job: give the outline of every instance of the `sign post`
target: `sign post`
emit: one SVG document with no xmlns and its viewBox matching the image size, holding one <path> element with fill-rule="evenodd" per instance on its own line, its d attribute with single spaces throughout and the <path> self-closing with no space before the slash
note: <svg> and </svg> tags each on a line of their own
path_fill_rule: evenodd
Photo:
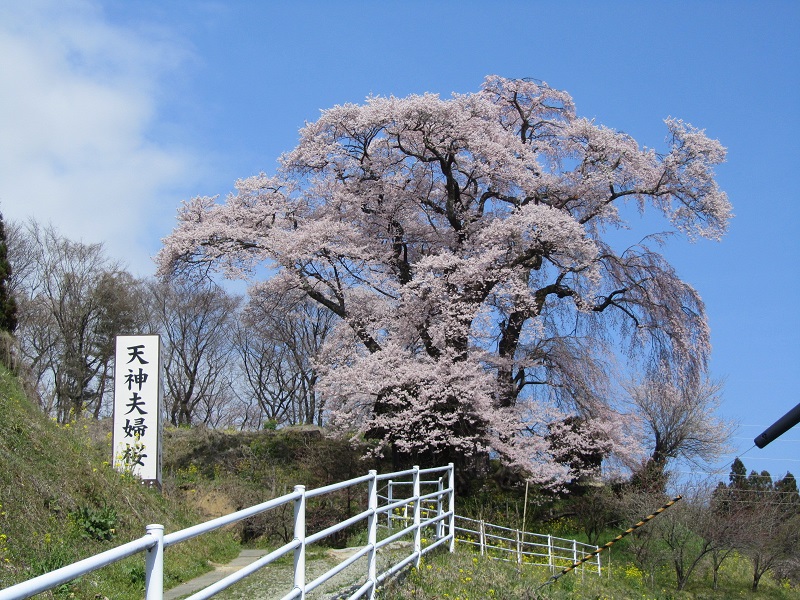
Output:
<svg viewBox="0 0 800 600">
<path fill-rule="evenodd" d="M 116 470 L 140 478 L 143 482 L 161 486 L 161 436 L 162 402 L 160 338 L 157 334 L 136 336 L 117 336 L 116 343 L 114 378 L 114 420 L 112 441 L 113 465 Z"/>
</svg>

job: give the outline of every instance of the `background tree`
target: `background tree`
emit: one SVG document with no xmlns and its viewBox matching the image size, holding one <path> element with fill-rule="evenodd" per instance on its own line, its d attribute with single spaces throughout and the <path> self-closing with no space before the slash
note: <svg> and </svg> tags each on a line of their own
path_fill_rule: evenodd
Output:
<svg viewBox="0 0 800 600">
<path fill-rule="evenodd" d="M 795 574 L 800 561 L 800 513 L 794 476 L 790 473 L 774 483 L 770 474 L 765 470 L 759 474 L 753 471 L 745 477 L 746 468 L 738 457 L 732 465 L 728 486 L 717 486 L 712 501 L 718 521 L 724 522 L 726 543 L 751 559 L 753 569 L 752 588 L 755 592 L 764 574 L 771 571 L 787 575 Z"/>
<path fill-rule="evenodd" d="M 108 258 L 101 244 L 85 244 L 66 239 L 52 226 L 42 227 L 32 222 L 15 232 L 27 239 L 14 244 L 13 248 L 21 250 L 20 262 L 26 265 L 21 277 L 15 284 L 19 301 L 19 328 L 18 335 L 21 357 L 34 381 L 44 410 L 63 422 L 86 414 L 99 416 L 106 406 L 116 335 L 136 330 L 142 321 L 140 286 L 118 263 Z"/>
<path fill-rule="evenodd" d="M 656 534 L 669 551 L 669 559 L 675 572 L 677 589 L 684 590 L 691 576 L 704 558 L 715 550 L 719 542 L 712 534 L 714 514 L 709 510 L 708 496 L 704 493 L 692 496 L 685 495 L 683 500 L 661 516 L 655 526 Z"/>
<path fill-rule="evenodd" d="M 164 376 L 166 412 L 171 423 L 176 426 L 203 423 L 214 427 L 219 423 L 232 399 L 231 359 L 233 328 L 240 299 L 231 295 L 212 283 L 194 284 L 175 280 L 150 282 L 150 306 L 153 331 L 161 334 L 164 348 Z"/>
<path fill-rule="evenodd" d="M 650 373 L 642 382 L 627 386 L 635 414 L 639 416 L 644 427 L 644 439 L 649 455 L 643 465 L 634 475 L 634 483 L 647 488 L 663 491 L 667 481 L 666 470 L 670 460 L 680 459 L 702 466 L 715 460 L 725 451 L 733 426 L 716 415 L 721 403 L 721 384 L 702 378 L 691 378 L 681 381 L 675 381 L 662 370 Z"/>
<path fill-rule="evenodd" d="M 12 268 L 8 258 L 8 251 L 5 227 L 2 215 L 0 213 L 0 363 L 11 369 L 14 365 L 12 335 L 17 325 L 17 310 L 16 301 L 9 288 L 9 281 L 12 275 Z"/>
<path fill-rule="evenodd" d="M 652 236 L 636 246 L 617 250 L 605 236 L 606 230 L 627 227 L 626 212 L 654 208 L 687 237 L 721 238 L 730 216 L 730 205 L 714 180 L 713 168 L 725 158 L 723 146 L 680 120 L 667 119 L 668 147 L 664 154 L 641 148 L 632 138 L 577 116 L 570 95 L 539 82 L 489 76 L 480 92 L 444 99 L 428 94 L 399 99 L 372 97 L 363 105 L 336 106 L 302 129 L 298 146 L 283 157 L 279 177 L 261 175 L 240 181 L 224 206 L 207 197 L 195 198 L 180 209 L 179 224 L 160 254 L 161 273 L 216 267 L 230 276 L 247 276 L 264 262 L 278 272 L 262 285 L 273 291 L 299 290 L 338 318 L 320 385 L 336 422 L 374 437 L 400 461 L 455 461 L 464 469 L 482 465 L 489 449 L 539 482 L 569 480 L 571 470 L 555 461 L 546 438 L 549 424 L 576 414 L 584 419 L 586 429 L 604 434 L 619 453 L 630 448 L 618 433 L 621 420 L 609 404 L 608 345 L 621 339 L 633 364 L 668 364 L 676 380 L 700 378 L 711 348 L 702 299 L 654 248 L 664 239 Z"/>
<path fill-rule="evenodd" d="M 293 413 L 292 408 L 296 403 L 300 392 L 299 377 L 293 369 L 288 350 L 260 332 L 245 319 L 237 322 L 233 339 L 243 376 L 241 385 L 236 387 L 245 406 L 241 427 L 260 429 L 267 424 L 274 426 L 291 421 Z"/>
<path fill-rule="evenodd" d="M 16 302 L 9 288 L 8 283 L 12 274 L 12 267 L 8 258 L 8 248 L 4 220 L 0 212 L 0 331 L 4 331 L 9 333 L 13 333 L 17 325 L 17 314 Z"/>
<path fill-rule="evenodd" d="M 318 373 L 315 364 L 324 343 L 333 328 L 334 315 L 306 298 L 304 294 L 298 292 L 276 295 L 254 288 L 248 305 L 237 328 L 236 343 L 247 384 L 247 393 L 256 400 L 260 410 L 260 418 L 293 424 L 301 423 L 322 425 L 324 405 L 316 388 Z"/>
</svg>

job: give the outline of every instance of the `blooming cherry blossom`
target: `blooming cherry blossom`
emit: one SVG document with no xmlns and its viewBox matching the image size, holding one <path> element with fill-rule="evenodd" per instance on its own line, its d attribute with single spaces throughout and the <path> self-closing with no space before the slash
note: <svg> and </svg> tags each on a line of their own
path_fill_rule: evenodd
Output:
<svg viewBox="0 0 800 600">
<path fill-rule="evenodd" d="M 613 355 L 623 351 L 632 363 L 669 363 L 676 377 L 701 377 L 711 348 L 702 299 L 658 252 L 659 237 L 620 251 L 607 238 L 607 231 L 629 227 L 627 219 L 638 211 L 657 210 L 687 238 L 719 239 L 725 232 L 732 208 L 714 180 L 714 167 L 725 159 L 724 147 L 678 119 L 667 119 L 667 148 L 662 152 L 641 147 L 629 136 L 577 116 L 571 96 L 541 82 L 489 76 L 479 92 L 444 99 L 431 93 L 400 98 L 369 97 L 364 104 L 335 106 L 301 130 L 299 144 L 281 158 L 281 168 L 274 178 L 262 174 L 238 182 L 224 203 L 203 196 L 185 203 L 159 257 L 161 273 L 213 267 L 230 277 L 257 278 L 265 266 L 277 274 L 264 284 L 271 290 L 299 290 L 338 317 L 338 326 L 320 357 L 320 391 L 325 394 L 331 423 L 369 436 L 398 457 L 422 462 L 452 460 L 475 468 L 491 454 L 524 471 L 531 480 L 557 484 L 578 475 L 557 459 L 567 445 L 598 439 L 604 453 L 630 452 L 631 446 L 610 403 Z M 575 423 L 580 423 L 587 436 L 580 442 Z M 550 442 L 561 431 L 557 448 Z"/>
</svg>

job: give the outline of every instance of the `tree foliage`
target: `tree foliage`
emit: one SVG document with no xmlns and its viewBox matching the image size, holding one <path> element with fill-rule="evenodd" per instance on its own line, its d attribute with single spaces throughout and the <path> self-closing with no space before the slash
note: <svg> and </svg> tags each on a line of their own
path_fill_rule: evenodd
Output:
<svg viewBox="0 0 800 600">
<path fill-rule="evenodd" d="M 737 457 L 732 464 L 727 486 L 721 483 L 714 492 L 711 505 L 714 510 L 718 536 L 726 547 L 735 549 L 749 557 L 753 564 L 752 590 L 756 591 L 763 575 L 771 570 L 783 577 L 793 576 L 796 580 L 800 574 L 800 496 L 795 478 L 791 473 L 774 482 L 768 471 L 746 473 L 744 463 Z"/>
<path fill-rule="evenodd" d="M 236 190 L 222 206 L 210 197 L 197 197 L 181 207 L 177 229 L 167 238 L 159 258 L 162 274 L 213 266 L 233 277 L 256 274 L 264 263 L 278 272 L 261 285 L 275 291 L 299 290 L 338 318 L 320 382 L 332 419 L 366 433 L 411 460 L 458 460 L 492 451 L 541 482 L 569 479 L 569 468 L 554 462 L 547 438 L 550 425 L 574 414 L 583 418 L 585 435 L 572 437 L 575 444 L 604 435 L 614 449 L 624 451 L 617 414 L 610 407 L 609 355 L 620 340 L 631 360 L 666 363 L 677 378 L 699 378 L 711 348 L 703 304 L 697 292 L 681 279 L 657 249 L 661 238 L 655 236 L 622 251 L 613 247 L 607 231 L 627 227 L 628 213 L 654 208 L 690 239 L 722 237 L 730 215 L 730 204 L 715 182 L 713 169 L 726 155 L 721 145 L 681 120 L 667 119 L 667 150 L 663 153 L 641 147 L 633 138 L 577 116 L 571 97 L 540 82 L 489 76 L 479 92 L 445 99 L 429 94 L 399 98 L 370 97 L 363 105 L 338 105 L 301 130 L 298 147 L 283 156 L 278 176 L 260 175 L 236 182 Z"/>
<path fill-rule="evenodd" d="M 17 311 L 16 302 L 9 289 L 8 283 L 12 274 L 12 268 L 8 258 L 8 248 L 4 221 L 0 213 L 0 331 L 4 331 L 9 333 L 13 333 L 17 325 Z"/>
</svg>

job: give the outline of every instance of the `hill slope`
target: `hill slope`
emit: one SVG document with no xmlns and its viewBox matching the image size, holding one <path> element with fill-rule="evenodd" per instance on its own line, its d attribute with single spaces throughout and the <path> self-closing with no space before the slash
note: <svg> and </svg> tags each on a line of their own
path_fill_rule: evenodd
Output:
<svg viewBox="0 0 800 600">
<path fill-rule="evenodd" d="M 108 453 L 90 440 L 88 433 L 89 424 L 58 425 L 43 415 L 25 396 L 16 378 L 0 366 L 0 589 L 142 536 L 148 523 L 161 523 L 169 533 L 202 520 L 185 509 L 183 503 L 171 502 L 160 493 L 114 471 L 110 466 Z M 144 587 L 144 558 L 138 556 L 98 571 L 48 595 L 52 597 L 101 598 L 141 598 Z M 165 580 L 168 585 L 208 570 L 207 560 L 223 561 L 235 556 L 239 547 L 231 532 L 200 538 L 171 549 L 167 555 Z"/>
</svg>

